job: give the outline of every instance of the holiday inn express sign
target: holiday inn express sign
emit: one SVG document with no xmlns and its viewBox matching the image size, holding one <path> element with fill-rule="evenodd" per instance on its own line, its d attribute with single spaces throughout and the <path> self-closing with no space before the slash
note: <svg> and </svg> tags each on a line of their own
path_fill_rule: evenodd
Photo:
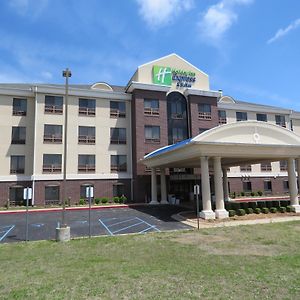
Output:
<svg viewBox="0 0 300 300">
<path fill-rule="evenodd" d="M 171 86 L 174 81 L 176 83 L 176 87 L 180 88 L 181 87 L 185 87 L 190 88 L 195 81 L 196 81 L 196 77 L 195 72 L 188 71 L 164 66 L 160 66 L 154 65 L 152 71 L 152 80 L 154 84 L 157 84 Z"/>
</svg>

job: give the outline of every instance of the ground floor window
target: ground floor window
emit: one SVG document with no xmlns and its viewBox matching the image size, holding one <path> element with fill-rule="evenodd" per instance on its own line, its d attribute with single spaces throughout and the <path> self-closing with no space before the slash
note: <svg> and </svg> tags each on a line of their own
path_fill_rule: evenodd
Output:
<svg viewBox="0 0 300 300">
<path fill-rule="evenodd" d="M 113 197 L 122 197 L 120 196 L 125 195 L 125 188 L 124 184 L 114 184 L 113 187 Z"/>
<path fill-rule="evenodd" d="M 246 192 L 251 192 L 252 190 L 252 183 L 249 181 L 244 181 L 243 184 L 243 191 Z"/>
<path fill-rule="evenodd" d="M 22 186 L 13 186 L 15 187 L 10 187 L 9 192 L 9 204 L 12 205 L 24 205 L 23 194 L 24 187 Z"/>
<path fill-rule="evenodd" d="M 283 188 L 284 192 L 288 192 L 289 190 L 289 184 L 288 180 L 284 180 L 283 183 Z"/>
<path fill-rule="evenodd" d="M 60 187 L 56 185 L 57 186 L 46 186 L 45 189 L 45 203 L 46 205 L 59 204 L 60 200 L 59 202 L 60 196 L 59 198 L 60 191 Z"/>
<path fill-rule="evenodd" d="M 264 183 L 264 191 L 267 192 L 272 192 L 272 182 L 269 180 L 265 180 Z"/>
</svg>

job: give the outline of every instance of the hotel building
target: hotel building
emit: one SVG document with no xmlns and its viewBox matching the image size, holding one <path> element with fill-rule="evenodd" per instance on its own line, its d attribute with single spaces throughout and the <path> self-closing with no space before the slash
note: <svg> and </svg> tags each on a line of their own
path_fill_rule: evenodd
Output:
<svg viewBox="0 0 300 300">
<path fill-rule="evenodd" d="M 248 102 L 239 101 L 229 96 L 223 96 L 221 91 L 210 91 L 208 75 L 177 55 L 172 54 L 138 67 L 126 86 L 116 86 L 101 82 L 90 85 L 69 84 L 68 115 L 67 196 L 73 204 L 78 203 L 80 198 L 84 198 L 86 185 L 94 186 L 94 197 L 109 197 L 125 195 L 130 202 L 150 202 L 152 193 L 157 193 L 157 199 L 166 198 L 166 193 L 174 195 L 184 201 L 190 201 L 193 197 L 193 186 L 201 181 L 200 155 L 199 165 L 179 164 L 167 165 L 163 169 L 154 164 L 148 164 L 144 157 L 157 149 L 212 132 L 217 128 L 238 127 L 235 138 L 241 143 L 247 144 L 249 138 L 247 125 L 243 136 L 243 124 L 250 124 L 254 128 L 264 128 L 264 123 L 283 129 L 287 136 L 300 134 L 300 113 L 287 109 Z M 4 206 L 9 201 L 10 205 L 17 205 L 23 203 L 23 187 L 33 187 L 33 204 L 38 205 L 47 205 L 60 203 L 62 199 L 63 161 L 64 104 L 65 86 L 53 84 L 0 84 L 0 124 L 2 140 L 0 146 L 0 206 Z M 257 159 L 229 160 L 222 167 L 226 167 L 229 192 L 246 193 L 261 191 L 265 194 L 282 195 L 289 192 L 288 165 L 289 156 L 281 153 L 276 158 L 267 155 L 261 156 Z M 263 135 L 254 132 L 254 143 L 261 143 Z M 213 178 L 209 184 L 211 188 L 210 194 L 214 194 Z M 212 178 L 213 166 L 209 163 L 208 171 Z M 156 186 L 154 190 L 151 186 L 151 178 L 155 180 Z M 224 151 L 231 151 L 229 143 Z M 223 134 L 231 135 L 230 131 Z"/>
</svg>

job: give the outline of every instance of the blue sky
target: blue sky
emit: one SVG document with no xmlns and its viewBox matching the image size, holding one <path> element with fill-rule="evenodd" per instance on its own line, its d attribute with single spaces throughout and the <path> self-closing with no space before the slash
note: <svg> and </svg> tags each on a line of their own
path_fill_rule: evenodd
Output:
<svg viewBox="0 0 300 300">
<path fill-rule="evenodd" d="M 300 111 L 300 58 L 300 0 L 142 0 L 7 0 L 0 2 L 0 82 L 25 82 L 64 83 L 60 72 L 68 66 L 72 71 L 71 83 L 93 83 L 99 81 L 105 81 L 112 84 L 126 85 L 138 65 L 166 55 L 175 52 L 209 75 L 211 88 L 215 90 L 222 89 L 224 93 L 237 99 L 289 108 Z"/>
</svg>

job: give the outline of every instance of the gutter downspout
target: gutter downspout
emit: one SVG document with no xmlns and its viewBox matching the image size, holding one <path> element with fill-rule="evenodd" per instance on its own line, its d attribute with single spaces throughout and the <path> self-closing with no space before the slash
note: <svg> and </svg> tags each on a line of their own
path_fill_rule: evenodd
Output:
<svg viewBox="0 0 300 300">
<path fill-rule="evenodd" d="M 33 87 L 35 105 L 34 106 L 35 109 L 34 110 L 35 115 L 34 118 L 34 136 L 33 155 L 33 163 L 32 180 L 32 206 L 34 205 L 35 201 L 35 177 L 36 159 L 36 135 L 37 117 L 37 99 L 38 87 L 36 86 Z"/>
</svg>

